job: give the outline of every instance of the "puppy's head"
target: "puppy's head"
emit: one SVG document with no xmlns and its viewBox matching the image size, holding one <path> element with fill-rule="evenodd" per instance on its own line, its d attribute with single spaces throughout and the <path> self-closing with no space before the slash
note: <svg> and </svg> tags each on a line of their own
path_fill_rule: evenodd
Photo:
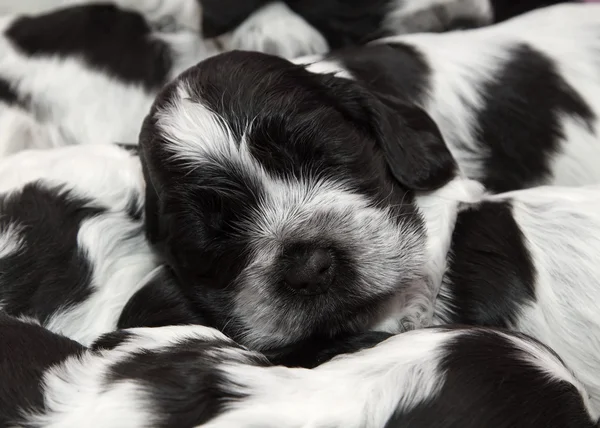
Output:
<svg viewBox="0 0 600 428">
<path fill-rule="evenodd" d="M 147 216 L 149 238 L 162 249 L 188 295 L 213 324 L 243 344 L 262 349 L 285 345 L 313 334 L 327 335 L 365 329 L 376 317 L 383 302 L 423 276 L 425 233 L 423 222 L 411 199 L 414 192 L 438 189 L 454 177 L 456 166 L 435 124 L 422 110 L 370 94 L 350 80 L 312 73 L 285 60 L 260 53 L 232 52 L 208 59 L 183 74 L 161 92 L 143 126 L 140 143 L 148 187 Z"/>
</svg>

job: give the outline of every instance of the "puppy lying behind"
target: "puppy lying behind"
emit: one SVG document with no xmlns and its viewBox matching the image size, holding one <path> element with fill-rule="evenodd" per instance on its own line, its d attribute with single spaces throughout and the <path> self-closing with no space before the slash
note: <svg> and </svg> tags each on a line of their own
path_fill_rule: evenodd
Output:
<svg viewBox="0 0 600 428">
<path fill-rule="evenodd" d="M 528 333 L 554 349 L 587 385 L 596 407 L 600 411 L 600 316 L 600 271 L 596 260 L 600 250 L 600 188 L 544 188 L 482 199 L 483 189 L 476 183 L 460 178 L 460 171 L 487 184 L 493 190 L 515 189 L 541 183 L 583 184 L 597 181 L 600 146 L 596 132 L 596 116 L 600 109 L 600 68 L 593 53 L 600 39 L 587 36 L 600 29 L 600 6 L 572 5 L 538 11 L 493 28 L 455 34 L 412 36 L 355 50 L 355 57 L 341 55 L 305 68 L 268 55 L 236 52 L 214 57 L 187 71 L 161 92 L 140 135 L 141 156 L 147 181 L 146 218 L 149 236 L 175 272 L 186 293 L 208 322 L 246 346 L 268 352 L 306 339 L 369 330 L 397 332 L 449 321 L 513 328 Z M 464 50 L 450 55 L 449 47 L 464 46 Z M 440 123 L 440 129 L 420 105 Z M 337 76 L 323 73 L 338 70 Z"/>
<path fill-rule="evenodd" d="M 120 325 L 131 326 L 127 320 L 118 321 L 128 302 L 147 282 L 146 277 L 156 269 L 158 262 L 144 237 L 142 215 L 144 200 L 144 184 L 138 157 L 114 145 L 85 145 L 43 150 L 25 151 L 0 161 L 0 309 L 9 314 L 33 318 L 49 330 L 88 345 L 101 334 L 112 331 Z M 157 299 L 168 311 L 169 301 L 166 289 Z"/>
<path fill-rule="evenodd" d="M 360 44 L 382 36 L 425 31 L 445 31 L 456 28 L 481 26 L 491 23 L 496 15 L 506 18 L 503 1 L 475 0 L 365 0 L 343 2 L 328 0 L 317 2 L 310 0 L 291 1 L 247 0 L 242 2 L 235 0 L 111 0 L 114 5 L 143 14 L 152 26 L 162 31 L 193 31 L 210 43 L 214 40 L 226 50 L 255 50 L 289 58 L 305 55 L 324 53 L 331 49 Z M 12 5 L 0 6 L 0 15 L 49 13 L 61 8 L 97 3 L 91 0 L 22 0 Z M 544 1 L 536 0 L 532 4 L 520 9 L 516 13 L 544 4 Z"/>
<path fill-rule="evenodd" d="M 428 329 L 395 336 L 371 349 L 333 360 L 313 370 L 272 367 L 262 355 L 244 349 L 214 329 L 198 326 L 124 330 L 103 337 L 91 350 L 33 324 L 0 314 L 0 425 L 10 427 L 168 427 L 296 427 L 300 426 L 357 427 L 491 427 L 594 427 L 597 416 L 590 408 L 585 391 L 554 354 L 532 339 L 499 331 L 479 329 Z"/>
</svg>

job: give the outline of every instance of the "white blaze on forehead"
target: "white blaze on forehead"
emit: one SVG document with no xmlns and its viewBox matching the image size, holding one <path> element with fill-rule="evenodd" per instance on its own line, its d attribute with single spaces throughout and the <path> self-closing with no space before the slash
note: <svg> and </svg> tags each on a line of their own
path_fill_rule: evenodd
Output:
<svg viewBox="0 0 600 428">
<path fill-rule="evenodd" d="M 312 73 L 319 74 L 333 74 L 337 77 L 349 79 L 354 79 L 350 71 L 343 67 L 343 66 L 340 62 L 322 57 L 322 56 L 315 55 L 313 56 L 308 56 L 295 59 L 292 62 L 299 65 L 305 65 L 305 69 Z"/>
<path fill-rule="evenodd" d="M 173 99 L 156 113 L 157 126 L 163 138 L 167 140 L 167 148 L 173 154 L 173 158 L 194 164 L 202 163 L 208 157 L 216 157 L 230 159 L 237 157 L 238 149 L 232 130 L 223 118 L 199 101 L 192 99 L 187 85 L 184 81 L 176 90 Z"/>
<path fill-rule="evenodd" d="M 22 248 L 23 242 L 19 232 L 20 232 L 19 227 L 16 225 L 12 224 L 3 230 L 0 230 L 0 258 L 2 258 L 10 256 L 18 251 Z"/>
</svg>

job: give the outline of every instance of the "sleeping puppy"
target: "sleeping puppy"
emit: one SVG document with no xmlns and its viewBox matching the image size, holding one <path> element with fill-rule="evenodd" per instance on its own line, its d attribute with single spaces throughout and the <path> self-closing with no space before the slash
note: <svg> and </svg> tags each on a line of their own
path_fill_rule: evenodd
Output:
<svg viewBox="0 0 600 428">
<path fill-rule="evenodd" d="M 329 0 L 287 0 L 283 1 L 261 0 L 247 0 L 242 4 L 236 0 L 201 0 L 203 21 L 201 26 L 205 37 L 221 37 L 230 49 L 253 50 L 293 58 L 302 52 L 311 50 L 321 54 L 329 50 L 359 45 L 384 36 L 423 32 L 441 32 L 459 29 L 480 27 L 505 20 L 534 9 L 562 2 L 566 0 L 529 0 L 516 2 L 512 0 L 355 0 L 351 1 Z"/>
<path fill-rule="evenodd" d="M 188 31 L 177 32 L 156 30 L 145 15 L 108 4 L 94 4 L 70 7 L 43 15 L 0 18 L 0 157 L 26 149 L 59 147 L 74 144 L 103 144 L 117 142 L 136 142 L 141 122 L 149 109 L 158 90 L 166 83 L 188 67 L 221 50 Z"/>
<path fill-rule="evenodd" d="M 15 316 L 26 316 L 52 331 L 87 345 L 103 334 L 118 328 L 199 322 L 203 321 L 191 309 L 158 261 L 144 236 L 143 221 L 144 183 L 138 157 L 125 149 L 112 145 L 86 145 L 43 150 L 26 151 L 0 160 L 0 310 Z"/>
<path fill-rule="evenodd" d="M 444 35 L 417 35 L 356 49 L 354 56 L 341 54 L 306 67 L 260 53 L 234 52 L 213 57 L 188 70 L 161 92 L 144 124 L 140 137 L 142 160 L 147 183 L 146 220 L 148 235 L 188 290 L 188 296 L 215 325 L 244 344 L 259 349 L 288 345 L 315 332 L 327 336 L 344 331 L 360 331 L 376 324 L 386 304 L 398 294 L 419 302 L 420 309 L 406 318 L 406 327 L 422 325 L 421 316 L 429 319 L 439 286 L 423 286 L 423 280 L 443 267 L 459 203 L 477 202 L 483 190 L 475 183 L 454 178 L 461 172 L 484 183 L 492 192 L 545 184 L 585 184 L 599 181 L 600 143 L 596 134 L 596 112 L 600 112 L 600 69 L 592 54 L 597 39 L 586 36 L 600 26 L 600 5 L 550 7 L 491 28 Z M 472 53 L 485 44 L 485 51 Z"/>
<path fill-rule="evenodd" d="M 254 49 L 264 49 L 287 57 L 327 51 L 327 43 L 317 31 L 308 29 L 301 19 L 283 5 L 271 4 L 255 13 L 230 36 L 223 36 L 221 41 L 199 37 L 198 33 L 202 12 L 196 0 L 120 0 L 103 4 L 90 4 L 83 0 L 60 1 L 63 8 L 36 15 L 0 17 L 0 157 L 28 149 L 59 147 L 74 144 L 94 144 L 118 142 L 136 142 L 141 124 L 160 88 L 184 70 L 201 60 L 231 48 L 242 47 L 234 42 L 255 44 Z M 211 11 L 217 5 L 206 4 L 207 11 Z M 267 39 L 276 34 L 275 41 Z"/>
<path fill-rule="evenodd" d="M 506 19 L 512 12 L 506 12 L 501 0 L 355 0 L 350 2 L 301 0 L 274 1 L 270 0 L 190 0 L 111 0 L 113 4 L 125 9 L 141 13 L 157 29 L 175 31 L 186 30 L 200 34 L 202 38 L 214 40 L 225 49 L 255 50 L 290 58 L 303 55 L 324 53 L 331 49 L 360 44 L 382 36 L 427 31 L 439 32 L 457 28 L 482 26 L 493 22 L 496 16 Z M 23 0 L 17 4 L 0 7 L 0 14 L 40 14 L 75 5 L 94 4 L 94 0 Z M 549 3 L 542 0 L 536 0 L 514 12 L 518 13 Z"/>
<path fill-rule="evenodd" d="M 461 178 L 461 171 L 498 191 L 544 183 L 581 184 L 599 181 L 600 143 L 595 132 L 600 88 L 600 68 L 591 53 L 597 40 L 586 36 L 600 26 L 600 6 L 561 6 L 535 12 L 493 28 L 457 34 L 412 36 L 359 49 L 353 60 L 328 60 L 305 68 L 268 55 L 236 52 L 214 57 L 187 71 L 162 91 L 145 122 L 139 140 L 146 183 L 146 221 L 149 237 L 174 271 L 186 294 L 208 322 L 246 346 L 267 352 L 302 341 L 368 330 L 396 332 L 428 326 L 443 318 L 435 304 L 442 285 L 455 275 L 470 276 L 474 288 L 480 279 L 498 281 L 473 296 L 468 290 L 440 308 L 457 308 L 458 318 L 473 305 L 460 303 L 470 296 L 482 305 L 503 305 L 495 310 L 513 310 L 505 317 L 486 318 L 487 308 L 464 322 L 504 326 L 524 331 L 552 347 L 585 382 L 600 410 L 599 340 L 580 336 L 600 330 L 600 287 L 594 286 L 600 273 L 595 260 L 600 249 L 600 189 L 535 189 L 504 198 L 518 198 L 518 212 L 512 213 L 503 202 L 489 210 L 504 217 L 483 216 L 459 253 L 463 232 L 452 233 L 463 220 L 465 206 L 476 211 L 484 193 L 479 183 Z M 454 45 L 465 48 L 442 61 L 431 55 L 415 63 L 417 47 L 428 46 L 440 55 Z M 381 51 L 401 55 L 391 63 L 381 62 Z M 484 69 L 465 65 L 474 51 L 477 65 L 490 61 Z M 434 63 L 427 75 L 416 65 Z M 364 81 L 347 78 L 348 74 L 373 77 Z M 487 82 L 473 78 L 488 70 Z M 339 71 L 337 75 L 321 73 L 326 69 Z M 419 104 L 438 120 L 439 127 Z M 507 260 L 498 266 L 497 256 Z M 564 31 L 554 38 L 558 26 Z M 487 50 L 475 52 L 484 43 Z"/>
<path fill-rule="evenodd" d="M 313 370 L 272 367 L 261 354 L 244 349 L 213 329 L 198 326 L 124 330 L 102 337 L 91 350 L 33 324 L 0 314 L 0 425 L 11 427 L 147 427 L 278 427 L 316 426 L 385 428 L 422 426 L 511 428 L 520 427 L 595 427 L 597 418 L 581 385 L 555 355 L 537 342 L 524 336 L 483 329 L 428 329 L 392 337 L 374 348 L 333 360 Z"/>
</svg>

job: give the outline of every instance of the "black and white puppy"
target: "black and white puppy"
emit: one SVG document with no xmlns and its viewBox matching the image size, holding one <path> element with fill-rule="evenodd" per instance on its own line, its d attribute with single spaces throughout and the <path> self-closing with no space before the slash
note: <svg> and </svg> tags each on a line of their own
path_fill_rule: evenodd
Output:
<svg viewBox="0 0 600 428">
<path fill-rule="evenodd" d="M 324 53 L 332 46 L 353 44 L 381 26 L 386 28 L 385 35 L 419 30 L 438 31 L 437 22 L 459 19 L 486 22 L 490 8 L 486 0 L 428 0 L 386 1 L 320 2 L 306 1 L 290 2 L 290 7 L 280 2 L 263 3 L 250 1 L 230 3 L 220 0 L 200 3 L 196 0 L 114 0 L 110 3 L 97 4 L 87 0 L 23 0 L 9 5 L 13 15 L 0 17 L 0 156 L 32 148 L 46 148 L 74 144 L 88 144 L 137 141 L 140 125 L 160 87 L 199 61 L 228 49 L 239 49 L 265 51 L 289 58 L 307 54 Z M 317 30 L 289 7 L 303 8 L 321 24 L 333 25 L 333 28 Z M 200 29 L 221 34 L 225 27 L 228 32 L 217 39 L 199 36 Z M 381 20 L 389 6 L 389 23 L 384 25 Z M 18 15 L 30 11 L 38 14 Z M 334 37 L 339 37 L 343 42 L 335 42 Z M 419 28 L 409 27 L 417 22 Z"/>
<path fill-rule="evenodd" d="M 55 147 L 73 144 L 93 144 L 119 142 L 136 142 L 141 124 L 158 90 L 181 72 L 199 61 L 228 49 L 237 48 L 264 50 L 287 57 L 328 51 L 327 43 L 322 35 L 281 3 L 270 4 L 253 13 L 238 29 L 218 41 L 201 37 L 198 32 L 203 10 L 210 11 L 205 27 L 220 15 L 229 16 L 221 1 L 200 6 L 197 0 L 116 0 L 111 3 L 94 4 L 86 0 L 54 0 L 38 5 L 37 11 L 48 9 L 44 14 L 0 16 L 0 157 L 26 149 Z M 242 2 L 228 10 L 240 12 L 253 2 Z M 35 7 L 17 1 L 13 7 Z"/>
<path fill-rule="evenodd" d="M 144 183 L 138 157 L 115 145 L 84 145 L 42 150 L 23 151 L 0 161 L 0 310 L 14 316 L 26 316 L 52 331 L 87 345 L 103 334 L 119 328 L 201 322 L 200 318 L 188 308 L 189 304 L 181 296 L 146 241 L 143 225 Z"/>
<path fill-rule="evenodd" d="M 385 36 L 418 32 L 439 32 L 468 27 L 477 27 L 500 21 L 535 8 L 566 0 L 537 0 L 521 2 L 517 6 L 506 0 L 358 0 L 342 2 L 335 0 L 316 1 L 312 0 L 247 0 L 242 2 L 231 0 L 111 0 L 114 5 L 144 14 L 155 27 L 162 29 L 194 31 L 206 39 L 214 39 L 225 49 L 255 50 L 291 58 L 302 55 L 324 53 L 331 49 L 337 49 L 366 42 Z M 91 0 L 26 0 L 0 9 L 0 14 L 35 14 L 51 12 L 62 7 L 95 3 Z"/>
<path fill-rule="evenodd" d="M 359 45 L 382 37 L 401 34 L 423 32 L 441 32 L 459 29 L 478 27 L 505 20 L 534 9 L 568 1 L 562 0 L 529 0 L 525 1 L 501 0 L 357 0 L 350 1 L 330 0 L 286 0 L 282 1 L 264 0 L 252 0 L 241 3 L 235 0 L 201 0 L 203 20 L 202 29 L 205 37 L 224 37 L 230 49 L 254 50 L 289 57 L 297 56 L 299 52 L 311 50 L 323 51 Z M 297 15 L 298 23 L 294 25 L 293 14 Z M 295 26 L 298 31 L 291 31 Z"/>
<path fill-rule="evenodd" d="M 483 329 L 427 329 L 392 337 L 372 349 L 335 359 L 312 370 L 272 367 L 261 354 L 244 349 L 214 329 L 198 326 L 124 330 L 102 337 L 91 350 L 38 326 L 0 314 L 0 425 L 10 427 L 116 427 L 131 428 L 151 426 L 163 428 L 222 427 L 288 427 L 309 426 L 387 428 L 437 426 L 442 427 L 539 428 L 551 426 L 584 428 L 596 426 L 597 415 L 590 406 L 585 390 L 556 356 L 541 344 L 524 336 Z"/>
<path fill-rule="evenodd" d="M 551 7 L 487 29 L 440 35 L 415 35 L 357 49 L 355 55 L 339 56 L 303 67 L 280 58 L 257 53 L 235 52 L 213 57 L 188 70 L 163 90 L 146 120 L 139 140 L 147 183 L 146 220 L 151 241 L 159 245 L 195 302 L 213 315 L 213 322 L 243 343 L 261 348 L 290 343 L 314 331 L 329 335 L 340 330 L 362 329 L 380 316 L 382 306 L 410 284 L 417 283 L 440 256 L 427 255 L 426 236 L 438 243 L 444 261 L 458 202 L 476 202 L 482 193 L 479 185 L 454 179 L 459 171 L 486 184 L 490 190 L 508 190 L 542 183 L 577 184 L 599 182 L 600 143 L 596 134 L 596 115 L 600 110 L 600 69 L 593 54 L 598 39 L 587 36 L 600 27 L 600 5 Z M 432 190 L 442 202 L 431 204 L 426 194 Z"/>
<path fill-rule="evenodd" d="M 209 322 L 243 344 L 265 352 L 306 339 L 367 330 L 404 331 L 441 322 L 455 307 L 457 319 L 476 324 L 504 326 L 529 333 L 554 349 L 587 385 L 596 407 L 600 410 L 600 296 L 598 258 L 600 251 L 600 189 L 554 188 L 534 189 L 496 199 L 482 199 L 483 190 L 479 183 L 461 178 L 460 171 L 498 191 L 543 183 L 579 184 L 599 182 L 600 142 L 596 133 L 600 88 L 600 68 L 593 53 L 600 42 L 589 35 L 600 29 L 600 6 L 573 5 L 548 8 L 487 29 L 444 35 L 416 35 L 358 49 L 355 56 L 338 56 L 305 68 L 276 57 L 239 51 L 214 57 L 185 72 L 161 93 L 144 125 L 140 139 L 142 161 L 147 181 L 146 218 L 149 235 L 175 272 L 188 297 Z M 468 222 L 463 206 L 478 212 L 479 206 L 492 208 Z M 492 286 L 460 293 L 463 278 L 465 287 Z M 439 290 L 448 298 L 436 306 Z M 329 68 L 338 75 L 319 73 Z M 469 309 L 483 308 L 469 317 Z"/>
</svg>

